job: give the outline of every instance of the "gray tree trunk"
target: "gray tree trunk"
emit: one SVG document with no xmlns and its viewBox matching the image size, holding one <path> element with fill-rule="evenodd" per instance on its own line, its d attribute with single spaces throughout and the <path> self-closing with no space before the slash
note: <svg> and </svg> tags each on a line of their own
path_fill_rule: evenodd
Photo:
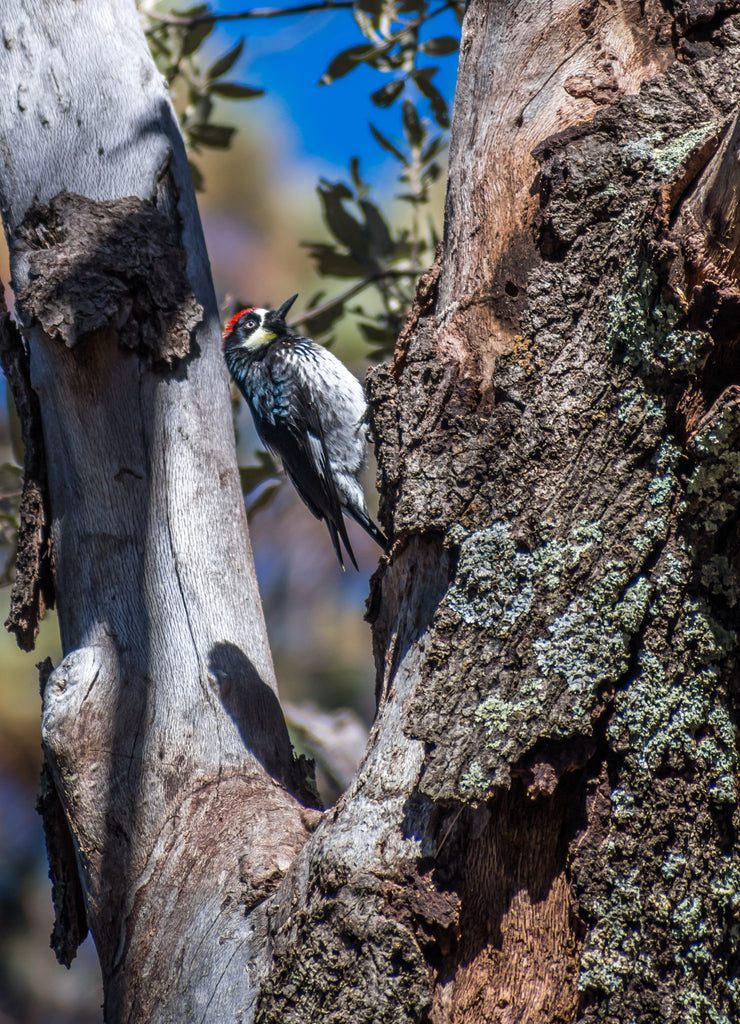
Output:
<svg viewBox="0 0 740 1024">
<path fill-rule="evenodd" d="M 20 83 L 0 98 L 3 140 L 0 192 L 46 446 L 56 585 L 66 658 L 45 684 L 45 746 L 73 839 L 88 917 L 101 954 L 109 1021 L 407 1022 L 730 1021 L 738 1017 L 737 603 L 740 410 L 735 112 L 740 88 L 740 21 L 723 5 L 471 3 L 465 20 L 453 130 L 445 237 L 440 259 L 422 281 L 392 363 L 374 371 L 370 383 L 384 522 L 395 542 L 374 578 L 371 599 L 380 707 L 363 762 L 345 795 L 316 824 L 284 732 L 264 641 L 235 471 L 215 310 L 178 134 L 128 5 L 112 35 L 112 5 L 68 0 L 41 41 L 31 4 L 15 0 L 4 22 L 3 80 Z"/>
<path fill-rule="evenodd" d="M 226 375 L 220 350 L 220 323 L 185 153 L 164 83 L 152 63 L 133 2 L 8 0 L 0 16 L 4 44 L 0 51 L 0 201 L 11 250 L 13 284 L 30 356 L 30 382 L 40 405 L 49 489 L 54 576 L 64 657 L 44 689 L 43 737 L 54 785 L 69 819 L 88 920 L 102 964 L 107 1020 L 226 1020 L 233 1000 L 248 1006 L 255 986 L 243 964 L 256 930 L 243 905 L 262 899 L 306 839 L 305 809 L 289 790 L 301 788 L 279 704 L 257 588 L 236 463 Z M 55 938 L 63 960 L 71 955 L 63 929 Z M 56 890 L 62 906 L 70 893 Z"/>
</svg>

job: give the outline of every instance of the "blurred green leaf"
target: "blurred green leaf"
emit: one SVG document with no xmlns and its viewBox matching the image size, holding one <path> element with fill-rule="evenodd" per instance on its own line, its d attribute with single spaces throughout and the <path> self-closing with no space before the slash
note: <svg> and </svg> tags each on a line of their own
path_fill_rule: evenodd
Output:
<svg viewBox="0 0 740 1024">
<path fill-rule="evenodd" d="M 213 109 L 213 102 L 211 98 L 207 93 L 191 88 L 189 90 L 189 108 L 186 113 L 187 117 L 186 125 L 205 124 L 209 123 L 211 114 Z"/>
<path fill-rule="evenodd" d="M 308 249 L 311 258 L 315 260 L 317 271 L 320 275 L 344 278 L 359 277 L 366 276 L 368 268 L 362 263 L 349 256 L 340 253 L 335 247 L 320 243 L 303 242 L 302 246 Z"/>
<path fill-rule="evenodd" d="M 374 43 L 364 43 L 353 46 L 342 51 L 333 58 L 318 84 L 329 84 L 346 75 L 361 64 L 378 57 L 387 52 L 393 45 L 392 40 L 379 45 Z"/>
<path fill-rule="evenodd" d="M 338 300 L 338 301 L 316 315 L 305 321 L 304 327 L 307 333 L 312 336 L 324 334 L 330 330 L 336 321 L 344 315 L 344 300 Z"/>
<path fill-rule="evenodd" d="M 172 57 L 172 51 L 162 37 L 156 34 L 151 34 L 147 37 L 150 48 L 155 51 L 154 55 L 156 60 L 157 55 L 168 57 Z"/>
<path fill-rule="evenodd" d="M 274 499 L 282 486 L 282 481 L 277 483 L 266 486 L 257 497 L 248 507 L 247 512 L 247 516 L 250 521 L 254 515 L 268 507 Z"/>
<path fill-rule="evenodd" d="M 385 345 L 390 343 L 395 346 L 396 333 L 388 327 L 380 327 L 370 323 L 359 322 L 358 326 L 368 342 L 371 342 Z"/>
<path fill-rule="evenodd" d="M 426 133 L 415 106 L 409 99 L 403 102 L 403 121 L 404 129 L 409 143 L 413 146 L 421 146 L 424 141 Z"/>
<path fill-rule="evenodd" d="M 432 217 L 428 215 L 427 221 L 430 240 L 432 251 L 435 251 L 440 241 L 440 237 Z"/>
<path fill-rule="evenodd" d="M 326 182 L 321 182 L 318 189 L 327 226 L 336 239 L 343 245 L 350 250 L 351 255 L 362 261 L 369 256 L 368 238 L 359 222 L 347 211 L 343 204 L 343 197 L 342 192 Z"/>
<path fill-rule="evenodd" d="M 184 34 L 182 44 L 181 56 L 188 56 L 192 54 L 197 50 L 212 31 L 215 25 L 215 19 L 209 19 L 209 20 L 196 23 L 188 28 Z"/>
<path fill-rule="evenodd" d="M 374 17 L 376 17 L 382 13 L 384 4 L 383 5 L 383 0 L 355 0 L 355 7 L 360 11 L 362 11 Z"/>
<path fill-rule="evenodd" d="M 243 51 L 245 42 L 242 38 L 236 45 L 215 62 L 207 72 L 207 77 L 211 80 L 217 79 L 230 71 L 241 55 Z"/>
<path fill-rule="evenodd" d="M 443 136 L 439 135 L 434 138 L 431 141 L 423 151 L 421 157 L 422 163 L 426 163 L 430 161 L 444 149 L 446 145 L 446 141 Z"/>
<path fill-rule="evenodd" d="M 450 36 L 440 36 L 424 41 L 419 48 L 428 56 L 445 56 L 456 52 L 459 48 L 459 41 L 456 37 Z"/>
<path fill-rule="evenodd" d="M 403 91 L 405 82 L 402 78 L 388 83 L 378 90 L 372 93 L 370 97 L 371 101 L 377 106 L 383 108 L 388 108 Z"/>
<path fill-rule="evenodd" d="M 358 198 L 361 199 L 365 197 L 369 190 L 367 185 L 363 180 L 360 173 L 360 162 L 358 157 L 354 156 L 350 160 L 350 173 Z"/>
<path fill-rule="evenodd" d="M 199 124 L 189 127 L 189 133 L 192 141 L 199 145 L 215 148 L 225 149 L 229 147 L 231 140 L 236 129 L 232 127 L 207 124 Z"/>
<path fill-rule="evenodd" d="M 381 147 L 395 157 L 401 163 L 408 166 L 408 161 L 406 157 L 398 147 L 383 135 L 380 132 L 371 122 L 369 125 L 372 135 Z"/>
<path fill-rule="evenodd" d="M 338 199 L 351 200 L 355 197 L 350 189 L 344 182 L 340 181 L 332 183 L 322 177 L 319 181 L 319 187 L 333 192 Z"/>
<path fill-rule="evenodd" d="M 426 76 L 415 76 L 415 82 L 421 93 L 430 101 L 431 110 L 437 124 L 446 131 L 450 126 L 449 111 L 448 106 L 444 98 L 435 85 Z"/>
<path fill-rule="evenodd" d="M 210 87 L 209 92 L 232 100 L 250 99 L 264 95 L 265 90 L 235 83 L 227 82 L 215 82 Z"/>
<path fill-rule="evenodd" d="M 372 241 L 372 249 L 374 254 L 379 257 L 389 256 L 394 250 L 394 243 L 388 226 L 377 206 L 366 199 L 362 199 L 359 204 L 363 212 L 368 232 Z"/>
<path fill-rule="evenodd" d="M 438 179 L 441 173 L 441 169 L 439 165 L 435 163 L 431 163 L 424 171 L 422 175 L 422 182 L 425 186 L 433 183 Z"/>
</svg>

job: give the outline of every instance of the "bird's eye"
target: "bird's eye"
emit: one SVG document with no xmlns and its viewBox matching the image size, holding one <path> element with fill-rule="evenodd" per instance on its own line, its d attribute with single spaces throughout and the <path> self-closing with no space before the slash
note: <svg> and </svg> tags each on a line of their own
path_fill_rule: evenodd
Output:
<svg viewBox="0 0 740 1024">
<path fill-rule="evenodd" d="M 245 326 L 249 328 L 253 328 L 258 325 L 258 321 L 255 317 L 250 317 L 245 321 Z"/>
</svg>

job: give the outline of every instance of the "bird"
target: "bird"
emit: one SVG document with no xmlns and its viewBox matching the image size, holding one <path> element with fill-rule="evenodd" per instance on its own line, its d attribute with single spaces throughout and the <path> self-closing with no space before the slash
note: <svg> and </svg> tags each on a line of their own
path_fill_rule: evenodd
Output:
<svg viewBox="0 0 740 1024">
<path fill-rule="evenodd" d="M 325 522 L 341 568 L 345 569 L 340 539 L 356 570 L 357 563 L 347 532 L 344 515 L 348 514 L 385 550 L 387 538 L 369 515 L 359 477 L 366 463 L 368 436 L 366 420 L 367 405 L 362 385 L 337 357 L 310 338 L 292 332 L 284 319 L 297 298 L 298 292 L 274 310 L 257 307 L 244 308 L 233 316 L 225 328 L 222 348 L 229 373 L 250 408 L 259 437 L 268 450 L 280 458 L 287 476 L 314 517 Z"/>
</svg>

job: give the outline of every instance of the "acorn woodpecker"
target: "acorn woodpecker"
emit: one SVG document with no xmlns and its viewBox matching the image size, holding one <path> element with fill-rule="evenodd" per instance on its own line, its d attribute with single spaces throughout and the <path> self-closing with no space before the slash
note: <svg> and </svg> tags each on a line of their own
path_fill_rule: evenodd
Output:
<svg viewBox="0 0 740 1024">
<path fill-rule="evenodd" d="M 346 530 L 343 511 L 353 517 L 382 548 L 387 544 L 384 534 L 368 515 L 359 476 L 365 464 L 367 449 L 366 403 L 362 385 L 333 354 L 309 338 L 292 333 L 284 320 L 296 297 L 297 293 L 273 311 L 262 308 L 246 308 L 235 315 L 225 329 L 223 348 L 228 370 L 250 407 L 259 437 L 269 450 L 280 457 L 286 472 L 305 504 L 318 519 L 325 521 L 340 564 L 344 568 L 340 538 L 355 568 L 357 564 Z"/>
</svg>

